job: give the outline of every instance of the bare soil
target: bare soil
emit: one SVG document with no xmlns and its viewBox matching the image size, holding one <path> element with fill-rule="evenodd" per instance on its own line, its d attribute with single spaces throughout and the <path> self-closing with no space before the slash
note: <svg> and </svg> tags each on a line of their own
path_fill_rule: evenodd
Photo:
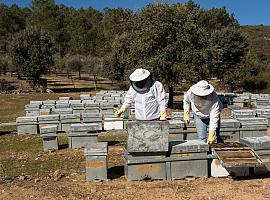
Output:
<svg viewBox="0 0 270 200">
<path fill-rule="evenodd" d="M 0 199 L 10 200 L 33 199 L 113 199 L 119 200 L 122 199 L 146 199 L 150 200 L 163 199 L 223 199 L 227 200 L 236 199 L 270 199 L 270 177 L 260 177 L 238 180 L 226 178 L 198 178 L 194 180 L 154 180 L 132 181 L 127 181 L 124 176 L 124 172 L 122 154 L 124 150 L 124 146 L 109 146 L 109 180 L 98 182 L 87 182 L 85 179 L 85 172 L 83 167 L 77 170 L 68 170 L 64 167 L 47 174 L 46 173 L 32 176 L 22 175 L 15 177 L 0 177 Z M 64 149 L 56 152 L 41 155 L 39 159 L 49 159 L 55 157 L 68 157 L 71 159 L 73 157 L 79 160 L 81 166 L 83 166 L 83 151 L 77 150 Z M 31 159 L 31 154 L 24 155 L 20 153 L 10 154 L 12 156 Z M 1 159 L 9 156 L 1 154 Z"/>
</svg>

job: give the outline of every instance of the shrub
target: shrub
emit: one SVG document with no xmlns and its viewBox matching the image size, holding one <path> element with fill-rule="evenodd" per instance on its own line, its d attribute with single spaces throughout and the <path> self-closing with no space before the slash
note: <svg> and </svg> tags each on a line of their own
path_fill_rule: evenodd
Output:
<svg viewBox="0 0 270 200">
<path fill-rule="evenodd" d="M 5 92 L 9 91 L 14 90 L 14 86 L 12 86 L 9 82 L 4 79 L 0 79 L 0 92 Z"/>
<path fill-rule="evenodd" d="M 244 83 L 243 87 L 245 91 L 253 92 L 260 91 L 265 90 L 263 89 L 267 88 L 268 83 L 267 80 L 264 79 L 258 76 L 249 76 L 251 77 L 247 77 L 244 81 Z"/>
</svg>

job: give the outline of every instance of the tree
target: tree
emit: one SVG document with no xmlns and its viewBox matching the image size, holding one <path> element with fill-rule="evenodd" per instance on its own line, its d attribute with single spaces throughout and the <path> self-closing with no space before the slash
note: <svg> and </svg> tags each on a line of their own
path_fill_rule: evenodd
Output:
<svg viewBox="0 0 270 200">
<path fill-rule="evenodd" d="M 25 28 L 25 22 L 26 18 L 29 13 L 29 9 L 20 9 L 17 5 L 13 5 L 10 7 L 5 6 L 4 4 L 0 4 L 0 50 L 3 54 L 7 54 L 7 49 L 9 37 L 13 34 Z"/>
<path fill-rule="evenodd" d="M 111 67 L 117 64 L 120 68 L 125 65 L 124 69 L 126 76 L 135 68 L 141 67 L 149 69 L 153 73 L 154 77 L 160 80 L 168 86 L 170 95 L 169 103 L 170 107 L 173 103 L 173 87 L 185 78 L 192 80 L 207 76 L 207 64 L 208 59 L 207 39 L 205 30 L 196 24 L 199 7 L 191 1 L 187 4 L 177 4 L 171 5 L 158 3 L 149 5 L 136 14 L 127 24 L 130 30 L 125 32 L 120 36 L 115 39 L 118 44 L 114 45 L 111 57 Z"/>
<path fill-rule="evenodd" d="M 127 24 L 133 16 L 134 15 L 132 11 L 128 9 L 119 8 L 111 9 L 106 7 L 103 11 L 104 14 L 102 22 L 104 36 L 106 41 L 105 46 L 105 50 L 106 52 L 110 52 L 112 47 L 112 45 L 116 37 L 129 30 Z"/>
<path fill-rule="evenodd" d="M 79 76 L 79 79 L 81 79 L 81 72 L 84 65 L 83 62 L 85 60 L 84 56 L 80 55 L 74 55 L 72 56 L 68 56 L 67 63 L 68 64 L 66 64 L 69 69 L 73 71 L 77 71 Z"/>
<path fill-rule="evenodd" d="M 246 55 L 248 44 L 245 37 L 241 34 L 240 30 L 233 28 L 225 28 L 220 30 L 215 31 L 212 36 L 212 42 L 213 64 L 212 73 L 218 77 L 224 85 L 228 85 L 232 91 L 235 87 L 235 81 L 237 76 L 238 70 L 239 65 Z"/>
<path fill-rule="evenodd" d="M 54 43 L 51 37 L 46 33 L 35 27 L 30 27 L 14 35 L 11 45 L 11 49 L 10 53 L 13 59 L 14 64 L 16 64 L 18 71 L 18 73 L 22 75 L 27 77 L 28 81 L 32 82 L 34 85 L 38 84 L 40 79 L 41 75 L 46 74 L 50 68 L 53 64 Z"/>
<path fill-rule="evenodd" d="M 69 47 L 69 53 L 75 55 L 77 54 L 86 56 L 88 55 L 97 56 L 101 54 L 103 46 L 104 40 L 101 27 L 102 14 L 98 11 L 92 8 L 85 10 L 81 8 L 80 10 L 70 12 L 70 22 L 68 25 L 67 29 L 70 36 Z"/>
<path fill-rule="evenodd" d="M 54 0 L 32 0 L 32 11 L 28 21 L 28 25 L 33 26 L 35 26 L 49 33 L 53 38 L 55 40 L 57 53 L 58 51 L 62 59 L 66 52 L 67 54 L 67 46 L 69 38 L 69 36 L 66 29 L 68 22 L 69 18 L 67 16 L 69 9 L 62 5 L 58 6 L 59 5 L 56 5 Z"/>
</svg>

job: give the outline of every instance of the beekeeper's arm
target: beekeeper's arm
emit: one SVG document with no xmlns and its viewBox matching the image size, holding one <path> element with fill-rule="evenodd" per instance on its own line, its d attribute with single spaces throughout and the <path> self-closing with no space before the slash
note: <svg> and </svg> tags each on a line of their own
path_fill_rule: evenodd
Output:
<svg viewBox="0 0 270 200">
<path fill-rule="evenodd" d="M 207 143 L 209 144 L 213 144 L 215 142 L 216 134 L 216 130 L 218 127 L 218 123 L 220 115 L 220 112 L 222 108 L 220 106 L 218 102 L 217 102 L 215 103 L 214 103 L 211 109 L 210 113 L 210 117 L 209 130 Z"/>
<path fill-rule="evenodd" d="M 156 98 L 158 102 L 160 110 L 160 120 L 166 120 L 167 115 L 166 112 L 167 105 L 166 104 L 166 94 L 163 86 L 162 83 L 158 82 L 156 86 Z"/>
<path fill-rule="evenodd" d="M 134 89 L 130 86 L 129 90 L 128 91 L 125 96 L 125 100 L 120 109 L 116 110 L 115 115 L 116 117 L 120 117 L 120 115 L 126 111 L 134 102 Z"/>
<path fill-rule="evenodd" d="M 185 124 L 189 124 L 190 122 L 190 113 L 189 115 L 190 109 L 190 102 L 191 90 L 188 90 L 184 95 L 183 100 L 184 116 L 184 120 Z"/>
</svg>

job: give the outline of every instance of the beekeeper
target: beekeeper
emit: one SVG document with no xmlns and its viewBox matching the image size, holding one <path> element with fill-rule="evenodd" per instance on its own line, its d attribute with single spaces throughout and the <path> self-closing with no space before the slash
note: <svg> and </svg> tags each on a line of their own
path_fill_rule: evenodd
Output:
<svg viewBox="0 0 270 200">
<path fill-rule="evenodd" d="M 139 68 L 134 71 L 129 77 L 131 85 L 125 96 L 125 100 L 120 109 L 115 112 L 115 116 L 118 117 L 124 112 L 132 105 L 135 104 L 135 116 L 136 120 L 166 120 L 166 110 L 165 91 L 163 86 L 161 82 L 152 79 L 152 77 L 149 71 L 145 69 Z"/>
<path fill-rule="evenodd" d="M 194 113 L 194 119 L 197 131 L 197 138 L 203 140 L 209 144 L 217 143 L 222 142 L 220 135 L 220 113 L 223 108 L 222 103 L 219 98 L 217 94 L 214 90 L 214 87 L 205 80 L 202 80 L 197 83 L 191 86 L 188 91 L 184 95 L 183 103 L 184 113 L 184 122 L 189 125 L 190 119 L 190 108 Z M 208 137 L 207 134 L 207 127 L 208 129 Z"/>
</svg>

